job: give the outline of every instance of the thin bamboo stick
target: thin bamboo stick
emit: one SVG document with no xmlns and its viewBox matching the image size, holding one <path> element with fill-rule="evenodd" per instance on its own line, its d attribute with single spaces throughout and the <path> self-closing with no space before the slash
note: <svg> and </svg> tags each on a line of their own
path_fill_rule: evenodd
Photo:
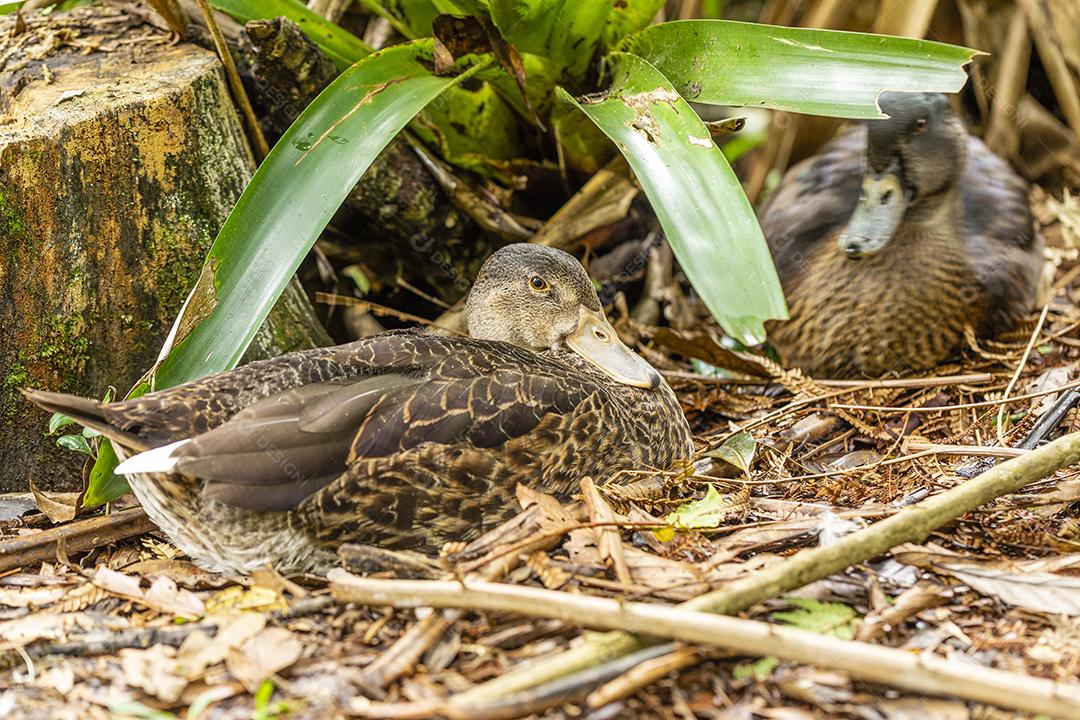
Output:
<svg viewBox="0 0 1080 720">
<path fill-rule="evenodd" d="M 852 676 L 913 692 L 933 694 L 1058 717 L 1080 718 L 1080 684 L 1067 684 L 967 663 L 956 663 L 937 656 L 837 638 L 803 630 L 669 606 L 582 595 L 527 586 L 494 583 L 362 578 L 336 568 L 328 575 L 333 595 L 340 601 L 405 608 L 432 607 L 505 612 L 556 619 L 595 628 L 604 628 L 726 648 L 755 656 L 770 656 L 848 673 Z M 468 705 L 450 699 L 452 715 L 468 716 Z"/>
<path fill-rule="evenodd" d="M 1072 433 L 1019 457 L 1008 460 L 949 490 L 910 506 L 866 528 L 846 536 L 829 545 L 801 552 L 791 558 L 680 605 L 681 609 L 733 615 L 761 601 L 798 588 L 881 554 L 902 542 L 921 542 L 935 529 L 998 497 L 1016 492 L 1025 486 L 1080 460 L 1080 433 Z M 590 638 L 575 648 L 536 661 L 470 689 L 455 698 L 458 705 L 478 704 L 519 692 L 609 661 L 656 642 L 650 638 L 623 632 L 612 632 Z"/>
</svg>

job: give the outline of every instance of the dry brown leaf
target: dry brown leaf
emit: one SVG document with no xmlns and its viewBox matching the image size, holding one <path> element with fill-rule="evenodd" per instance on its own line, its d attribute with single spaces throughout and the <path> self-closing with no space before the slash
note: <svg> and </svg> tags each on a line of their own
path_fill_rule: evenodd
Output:
<svg viewBox="0 0 1080 720">
<path fill-rule="evenodd" d="M 162 558 L 154 558 L 136 562 L 123 568 L 124 572 L 150 578 L 160 575 L 171 578 L 176 584 L 189 589 L 218 588 L 236 581 L 229 576 L 205 570 L 188 561 Z"/>
<path fill-rule="evenodd" d="M 60 612 L 73 612 L 82 610 L 110 595 L 107 591 L 87 581 L 68 592 L 61 602 L 56 605 L 55 609 Z"/>
<path fill-rule="evenodd" d="M 119 651 L 120 661 L 126 683 L 131 687 L 139 688 L 148 694 L 170 704 L 178 700 L 187 684 L 187 680 L 177 672 L 176 649 L 170 646 L 159 644 L 146 649 L 124 648 Z"/>
<path fill-rule="evenodd" d="M 70 692 L 75 683 L 75 673 L 71 666 L 64 664 L 62 665 L 53 665 L 47 668 L 38 675 L 34 684 L 40 687 L 54 690 L 60 694 L 65 695 Z"/>
<path fill-rule="evenodd" d="M 540 523 L 546 528 L 551 525 L 558 525 L 571 526 L 576 524 L 574 517 L 554 496 L 531 488 L 523 484 L 519 484 L 516 489 L 516 497 L 522 508 L 525 509 L 532 505 L 537 505 L 545 517 Z"/>
<path fill-rule="evenodd" d="M 887 604 L 880 609 L 869 613 L 861 620 L 856 630 L 855 640 L 867 642 L 896 627 L 912 616 L 925 609 L 943 604 L 952 594 L 947 588 L 926 581 L 922 581 L 900 593 L 891 604 Z"/>
<path fill-rule="evenodd" d="M 692 564 L 663 557 L 624 545 L 623 550 L 627 565 L 635 581 L 632 588 L 644 592 L 648 592 L 667 599 L 685 600 L 709 590 L 710 586 L 701 570 Z M 570 532 L 570 540 L 563 546 L 569 554 L 571 562 L 600 570 L 604 568 L 591 531 L 584 529 Z"/>
<path fill-rule="evenodd" d="M 1060 575 L 1051 573 L 1012 573 L 977 565 L 943 564 L 934 566 L 935 571 L 951 575 L 976 591 L 984 595 L 994 596 L 1008 604 L 1036 611 L 1074 616 L 1080 615 L 1080 577 Z"/>
<path fill-rule="evenodd" d="M 51 522 L 55 524 L 70 521 L 75 517 L 79 508 L 83 492 L 48 493 L 37 488 L 33 480 L 30 480 L 30 489 L 35 499 L 39 510 L 47 516 Z"/>
<path fill-rule="evenodd" d="M 277 589 L 260 585 L 256 585 L 249 588 L 234 586 L 225 589 L 215 594 L 206 601 L 206 612 L 218 612 L 228 610 L 250 610 L 262 612 L 273 611 L 285 612 L 288 608 L 287 603 L 282 593 Z"/>
<path fill-rule="evenodd" d="M 1080 577 L 1058 574 L 1053 571 L 1074 567 L 1080 563 L 1080 553 L 1023 561 L 982 562 L 932 545 L 924 546 L 905 544 L 894 549 L 892 553 L 896 561 L 953 577 L 979 593 L 997 598 L 1008 604 L 1036 611 L 1057 614 L 1080 615 Z"/>
<path fill-rule="evenodd" d="M 260 613 L 245 612 L 208 616 L 208 621 L 217 623 L 218 631 L 212 639 L 200 631 L 194 632 L 186 638 L 179 648 L 177 656 L 184 676 L 189 679 L 194 679 L 202 675 L 206 669 L 223 661 L 231 649 L 242 644 L 264 629 L 266 622 L 266 617 Z"/>
<path fill-rule="evenodd" d="M 60 614 L 48 612 L 37 612 L 12 620 L 0 622 L 0 651 L 25 646 L 35 641 L 44 639 L 58 641 L 66 639 L 68 632 L 75 628 L 86 628 L 94 624 L 92 619 L 81 613 L 70 613 Z"/>
<path fill-rule="evenodd" d="M 634 580 L 630 572 L 624 555 L 621 534 L 618 527 L 611 525 L 592 528 L 599 557 L 604 565 L 614 570 L 619 581 L 624 584 L 632 584 Z M 611 523 L 617 520 L 615 513 L 599 493 L 591 477 L 587 476 L 580 480 L 583 501 L 593 523 Z"/>
<path fill-rule="evenodd" d="M 46 586 L 42 587 L 10 588 L 0 586 L 0 606 L 15 607 L 43 607 L 51 604 L 62 598 L 68 593 L 68 588 L 63 586 Z"/>
<path fill-rule="evenodd" d="M 242 646 L 232 648 L 227 655 L 226 664 L 231 674 L 244 685 L 249 692 L 254 692 L 263 680 L 284 669 L 289 667 L 299 659 L 303 651 L 303 645 L 292 632 L 284 628 L 275 627 L 265 629 L 245 642 Z"/>
<path fill-rule="evenodd" d="M 118 572 L 102 565 L 96 568 L 93 579 L 95 585 L 111 593 L 140 603 L 158 612 L 185 617 L 192 619 L 202 616 L 206 611 L 202 601 L 190 591 L 178 587 L 171 579 L 162 576 L 155 579 L 148 590 L 142 590 L 139 577 Z"/>
<path fill-rule="evenodd" d="M 571 576 L 566 570 L 553 563 L 547 554 L 543 552 L 535 552 L 527 559 L 527 565 L 536 575 L 547 589 L 560 589 L 568 582 Z"/>
</svg>

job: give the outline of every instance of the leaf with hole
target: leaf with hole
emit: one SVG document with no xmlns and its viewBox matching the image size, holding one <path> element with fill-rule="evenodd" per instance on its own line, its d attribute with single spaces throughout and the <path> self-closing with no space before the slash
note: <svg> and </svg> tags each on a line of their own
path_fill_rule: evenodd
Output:
<svg viewBox="0 0 1080 720">
<path fill-rule="evenodd" d="M 575 99 L 564 92 L 562 96 L 579 107 L 615 144 L 628 161 L 652 205 L 679 264 L 714 317 L 729 334 L 747 345 L 764 341 L 766 319 L 787 317 L 786 305 L 771 256 L 753 210 L 740 183 L 699 117 L 662 74 L 640 57 L 619 52 L 611 56 L 615 68 L 610 89 L 602 95 Z"/>
<path fill-rule="evenodd" d="M 770 108 L 839 117 L 860 118 L 883 117 L 875 102 L 883 90 L 918 92 L 957 92 L 968 79 L 964 68 L 979 51 L 938 42 L 863 33 L 784 27 L 723 20 L 687 20 L 652 25 L 629 37 L 619 48 L 643 57 L 667 77 L 686 99 L 699 103 Z"/>
</svg>

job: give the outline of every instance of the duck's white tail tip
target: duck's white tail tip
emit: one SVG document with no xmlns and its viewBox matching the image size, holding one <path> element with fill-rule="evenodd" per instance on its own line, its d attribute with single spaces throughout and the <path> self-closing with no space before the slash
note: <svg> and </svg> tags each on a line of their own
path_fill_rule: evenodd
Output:
<svg viewBox="0 0 1080 720">
<path fill-rule="evenodd" d="M 180 448 L 192 441 L 188 439 L 184 439 L 134 455 L 120 463 L 114 471 L 116 474 L 125 475 L 147 473 L 170 473 L 175 471 L 179 458 L 176 454 Z"/>
</svg>

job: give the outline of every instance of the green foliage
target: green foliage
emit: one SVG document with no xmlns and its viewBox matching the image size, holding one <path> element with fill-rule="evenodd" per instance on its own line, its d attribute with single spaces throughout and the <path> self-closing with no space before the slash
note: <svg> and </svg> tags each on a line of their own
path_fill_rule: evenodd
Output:
<svg viewBox="0 0 1080 720">
<path fill-rule="evenodd" d="M 803 630 L 847 640 L 853 639 L 855 630 L 859 617 L 853 609 L 841 603 L 823 602 L 811 598 L 793 597 L 785 600 L 796 608 L 790 611 L 775 612 L 771 615 L 773 619 Z"/>
<path fill-rule="evenodd" d="M 718 527 L 727 518 L 732 506 L 731 496 L 720 494 L 715 485 L 710 483 L 705 497 L 700 500 L 681 505 L 664 519 L 673 528 L 680 530 L 701 529 L 710 529 Z"/>
<path fill-rule="evenodd" d="M 811 598 L 791 597 L 784 600 L 794 606 L 794 610 L 773 612 L 770 618 L 799 629 L 845 640 L 853 640 L 860 617 L 852 608 L 841 603 L 823 602 Z M 737 679 L 751 679 L 762 681 L 768 677 L 779 663 L 779 659 L 768 655 L 750 663 L 743 663 L 734 667 L 733 676 Z"/>
<path fill-rule="evenodd" d="M 624 154 L 644 189 L 689 280 L 724 330 L 743 343 L 756 344 L 764 338 L 764 320 L 787 316 L 783 296 L 757 220 L 730 166 L 687 101 L 757 105 L 850 117 L 877 117 L 876 96 L 881 89 L 948 90 L 961 87 L 970 50 L 916 40 L 714 21 L 686 21 L 647 27 L 662 0 L 622 0 L 618 3 L 571 0 L 370 0 L 406 37 L 426 38 L 437 14 L 473 15 L 513 47 L 499 45 L 466 71 L 460 58 L 454 74 L 435 75 L 433 40 L 418 40 L 373 54 L 359 38 L 311 13 L 300 0 L 212 0 L 212 5 L 241 20 L 282 15 L 293 19 L 345 70 L 296 121 L 259 168 L 216 239 L 184 315 L 190 334 L 179 339 L 155 374 L 156 388 L 169 386 L 234 366 L 309 248 L 352 187 L 381 150 L 419 113 L 427 109 L 415 128 L 449 160 L 498 178 L 505 163 L 524 151 L 519 135 L 522 122 L 549 127 L 577 166 L 593 170 L 613 148 Z M 100 482 L 107 485 L 113 475 L 99 452 Z M 454 89 L 472 73 L 481 88 Z M 597 127 L 569 118 L 575 107 Z M 598 90 L 602 93 L 575 99 L 562 87 L 576 93 Z M 602 85 L 594 85 L 598 56 Z"/>
<path fill-rule="evenodd" d="M 665 0 L 623 0 L 623 2 L 616 2 L 609 16 L 608 21 L 603 33 L 603 45 L 608 48 L 613 48 L 625 37 L 648 26 L 651 21 L 665 4 Z"/>
<path fill-rule="evenodd" d="M 740 469 L 748 476 L 756 450 L 756 442 L 749 432 L 744 431 L 735 434 L 718 447 L 707 453 L 707 456 L 722 460 Z"/>
<path fill-rule="evenodd" d="M 87 440 L 82 434 L 72 434 L 60 436 L 57 440 L 57 445 L 62 448 L 72 451 L 78 452 L 87 455 L 93 455 Z"/>
<path fill-rule="evenodd" d="M 438 102 L 430 104 L 412 124 L 412 128 L 423 141 L 436 148 L 446 160 L 458 166 L 498 179 L 509 180 L 508 162 L 524 155 L 524 146 L 519 131 L 515 110 L 492 84 L 485 82 L 475 89 L 459 87 L 449 88 Z"/>
<path fill-rule="evenodd" d="M 185 311 L 201 319 L 186 337 L 180 339 L 156 372 L 156 387 L 168 387 L 235 366 L 292 275 L 346 195 L 382 149 L 429 102 L 468 74 L 438 78 L 429 71 L 433 48 L 429 39 L 393 47 L 372 55 L 352 66 L 309 106 L 283 136 L 252 178 L 209 251 L 206 268 L 196 289 L 197 304 L 190 303 Z"/>
<path fill-rule="evenodd" d="M 616 64 L 610 90 L 602 97 L 579 101 L 564 94 L 605 132 L 627 159 L 659 219 L 676 258 L 714 317 L 728 333 L 745 343 L 753 344 L 764 340 L 764 319 L 786 317 L 786 308 L 776 271 L 754 212 L 735 175 L 700 118 L 659 72 L 639 56 L 620 53 L 610 56 Z"/>
<path fill-rule="evenodd" d="M 343 70 L 373 52 L 372 48 L 354 35 L 310 10 L 302 3 L 297 0 L 210 0 L 211 6 L 228 14 L 241 23 L 254 19 L 273 18 L 283 16 L 293 21 L 334 60 L 339 69 Z"/>
<path fill-rule="evenodd" d="M 270 703 L 275 688 L 273 682 L 267 679 L 262 681 L 253 695 L 254 710 L 252 714 L 252 720 L 276 720 L 288 714 L 290 708 L 286 702 Z"/>
<path fill-rule="evenodd" d="M 109 502 L 128 492 L 129 486 L 125 477 L 114 474 L 113 470 L 120 463 L 112 443 L 103 439 L 99 446 L 95 463 L 91 470 L 86 491 L 82 500 L 83 507 L 91 507 Z"/>
<path fill-rule="evenodd" d="M 733 678 L 737 680 L 755 680 L 760 682 L 766 680 L 772 672 L 779 664 L 779 659 L 773 655 L 760 658 L 753 662 L 737 664 L 733 669 L 732 674 Z"/>
<path fill-rule="evenodd" d="M 50 418 L 48 426 L 48 434 L 55 434 L 60 429 L 74 423 L 74 420 L 63 414 L 58 412 L 53 414 Z"/>
<path fill-rule="evenodd" d="M 721 20 L 686 20 L 651 26 L 628 38 L 621 48 L 644 57 L 657 67 L 689 101 L 710 104 L 769 107 L 797 112 L 852 118 L 884 117 L 876 107 L 876 98 L 883 90 L 956 92 L 967 80 L 963 68 L 976 53 L 972 50 L 936 42 L 859 33 L 773 26 Z"/>
<path fill-rule="evenodd" d="M 612 6 L 611 2 L 583 2 L 579 0 L 490 0 L 490 10 L 492 21 L 506 40 L 522 52 L 542 56 L 567 73 L 567 78 L 576 78 L 583 74 L 596 49 Z"/>
</svg>

